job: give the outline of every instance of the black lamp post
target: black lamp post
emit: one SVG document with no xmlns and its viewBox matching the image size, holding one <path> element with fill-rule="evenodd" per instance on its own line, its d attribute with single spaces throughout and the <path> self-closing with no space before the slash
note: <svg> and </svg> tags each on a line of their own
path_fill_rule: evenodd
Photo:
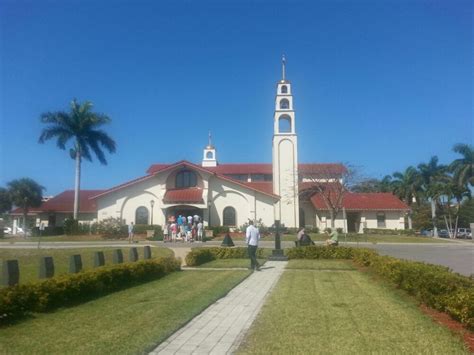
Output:
<svg viewBox="0 0 474 355">
<path fill-rule="evenodd" d="M 211 201 L 208 201 L 208 212 L 209 216 L 208 221 L 208 226 L 211 227 Z"/>
<path fill-rule="evenodd" d="M 153 210 L 155 201 L 153 200 L 150 201 L 151 209 L 151 225 L 153 225 Z"/>
</svg>

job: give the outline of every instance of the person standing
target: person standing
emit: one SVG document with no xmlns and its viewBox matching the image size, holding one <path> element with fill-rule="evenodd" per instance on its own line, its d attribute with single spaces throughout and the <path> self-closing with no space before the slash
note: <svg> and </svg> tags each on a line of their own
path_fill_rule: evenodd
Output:
<svg viewBox="0 0 474 355">
<path fill-rule="evenodd" d="M 203 224 L 200 220 L 197 225 L 197 237 L 198 241 L 202 242 L 203 240 Z"/>
<path fill-rule="evenodd" d="M 169 240 L 169 224 L 165 223 L 163 227 L 163 231 L 164 239 L 163 237 L 164 242 L 168 242 Z"/>
<path fill-rule="evenodd" d="M 249 225 L 246 230 L 246 243 L 248 246 L 248 251 L 249 257 L 251 262 L 250 269 L 257 271 L 260 271 L 260 266 L 257 260 L 256 253 L 260 237 L 259 229 L 254 226 L 252 220 L 250 220 Z"/>
<path fill-rule="evenodd" d="M 129 243 L 133 243 L 134 233 L 134 224 L 132 221 L 128 227 L 128 237 Z"/>
<path fill-rule="evenodd" d="M 336 246 L 338 245 L 338 233 L 336 229 L 332 230 L 330 229 L 332 228 L 327 228 L 326 233 L 329 235 L 329 239 L 326 240 L 326 244 L 329 246 L 333 245 Z"/>
</svg>

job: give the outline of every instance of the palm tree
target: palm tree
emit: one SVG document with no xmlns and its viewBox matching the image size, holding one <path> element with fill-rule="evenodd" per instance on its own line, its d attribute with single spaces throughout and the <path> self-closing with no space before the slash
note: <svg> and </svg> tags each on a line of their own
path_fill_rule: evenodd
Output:
<svg viewBox="0 0 474 355">
<path fill-rule="evenodd" d="M 42 194 L 44 187 L 40 185 L 32 179 L 28 178 L 20 178 L 7 183 L 8 189 L 8 193 L 13 204 L 23 209 L 23 227 L 26 236 L 26 221 L 28 212 L 31 207 L 39 207 L 42 202 Z"/>
<path fill-rule="evenodd" d="M 462 158 L 457 159 L 452 162 L 449 167 L 449 170 L 454 174 L 454 178 L 458 185 L 467 187 L 469 185 L 474 186 L 474 149 L 472 145 L 465 144 L 457 144 L 453 147 L 453 151 L 462 155 Z"/>
<path fill-rule="evenodd" d="M 92 112 L 92 103 L 88 101 L 81 104 L 74 99 L 71 103 L 70 112 L 59 111 L 57 112 L 49 112 L 41 114 L 41 121 L 49 126 L 43 130 L 38 141 L 42 143 L 53 138 L 57 138 L 56 144 L 60 149 L 65 150 L 67 141 L 72 141 L 73 146 L 69 151 L 72 158 L 75 159 L 75 184 L 74 207 L 74 219 L 78 219 L 81 166 L 83 158 L 92 161 L 91 150 L 102 164 L 106 166 L 107 162 L 103 150 L 104 147 L 110 154 L 116 152 L 116 145 L 115 141 L 99 128 L 105 124 L 110 123 L 111 119 L 106 115 Z"/>
<path fill-rule="evenodd" d="M 431 208 L 433 223 L 433 227 L 434 235 L 437 236 L 437 229 L 435 221 L 436 217 L 436 204 L 440 196 L 443 195 L 444 185 L 448 180 L 446 175 L 447 167 L 443 165 L 439 165 L 438 162 L 439 161 L 437 156 L 433 156 L 428 163 L 423 163 L 418 165 L 418 167 L 422 183 L 422 187 L 425 197 L 431 200 Z"/>
<path fill-rule="evenodd" d="M 397 172 L 393 173 L 393 178 L 391 182 L 392 191 L 409 206 L 411 206 L 414 198 L 419 203 L 419 194 L 421 189 L 420 176 L 417 170 L 413 166 L 409 166 L 403 173 Z"/>
</svg>

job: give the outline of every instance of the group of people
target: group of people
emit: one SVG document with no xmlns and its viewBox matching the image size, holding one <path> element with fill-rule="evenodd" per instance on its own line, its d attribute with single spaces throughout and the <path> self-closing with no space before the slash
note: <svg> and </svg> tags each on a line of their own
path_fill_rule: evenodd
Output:
<svg viewBox="0 0 474 355">
<path fill-rule="evenodd" d="M 196 241 L 203 242 L 203 224 L 199 215 L 187 216 L 179 215 L 178 217 L 172 216 L 168 217 L 168 222 L 163 226 L 164 242 L 174 242 L 178 241 L 191 242 Z"/>
<path fill-rule="evenodd" d="M 302 228 L 297 234 L 297 245 L 301 246 L 314 245 L 315 243 L 313 242 L 308 234 L 306 234 L 305 228 Z M 339 235 L 336 229 L 332 230 L 330 229 L 332 228 L 326 228 L 326 233 L 329 237 L 326 241 L 326 245 L 330 246 L 334 246 L 338 245 L 338 237 Z"/>
</svg>

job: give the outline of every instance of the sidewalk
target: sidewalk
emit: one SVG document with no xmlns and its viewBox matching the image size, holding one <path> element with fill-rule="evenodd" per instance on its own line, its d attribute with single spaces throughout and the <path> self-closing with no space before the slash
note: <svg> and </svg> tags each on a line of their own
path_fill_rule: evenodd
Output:
<svg viewBox="0 0 474 355">
<path fill-rule="evenodd" d="M 150 353 L 152 354 L 229 354 L 236 350 L 261 308 L 265 300 L 283 272 L 287 262 L 277 261 L 267 261 L 260 272 L 255 272 L 226 295 L 217 301 L 193 319 L 189 323 L 172 335 Z"/>
</svg>

